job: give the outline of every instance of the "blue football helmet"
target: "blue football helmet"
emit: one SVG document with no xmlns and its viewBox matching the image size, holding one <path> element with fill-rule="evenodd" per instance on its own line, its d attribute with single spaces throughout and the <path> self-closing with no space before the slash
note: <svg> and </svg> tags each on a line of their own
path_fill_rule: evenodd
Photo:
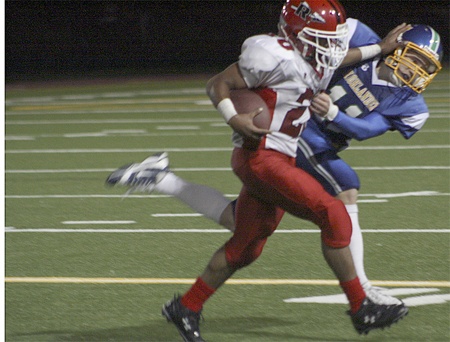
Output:
<svg viewBox="0 0 450 342">
<path fill-rule="evenodd" d="M 398 37 L 398 41 L 403 44 L 390 55 L 386 57 L 385 61 L 386 65 L 393 69 L 395 76 L 399 79 L 406 85 L 418 93 L 422 93 L 432 80 L 442 68 L 441 63 L 443 55 L 443 48 L 439 34 L 431 27 L 426 25 L 413 25 L 412 29 L 405 32 Z"/>
</svg>

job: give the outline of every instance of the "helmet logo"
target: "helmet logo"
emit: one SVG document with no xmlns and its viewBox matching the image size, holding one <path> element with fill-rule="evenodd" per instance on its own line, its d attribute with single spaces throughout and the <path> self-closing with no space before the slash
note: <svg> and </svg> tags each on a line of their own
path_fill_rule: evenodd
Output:
<svg viewBox="0 0 450 342">
<path fill-rule="evenodd" d="M 325 23 L 326 23 L 325 19 L 319 14 L 317 12 L 311 13 L 312 12 L 310 7 L 308 3 L 306 2 L 301 2 L 298 7 L 293 6 L 291 7 L 295 10 L 295 14 L 300 17 L 305 21 L 309 19 L 314 22 Z"/>
</svg>

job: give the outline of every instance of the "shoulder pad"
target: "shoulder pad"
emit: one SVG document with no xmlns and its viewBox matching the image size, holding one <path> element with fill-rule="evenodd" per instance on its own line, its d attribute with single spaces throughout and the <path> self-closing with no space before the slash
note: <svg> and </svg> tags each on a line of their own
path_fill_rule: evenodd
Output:
<svg viewBox="0 0 450 342">
<path fill-rule="evenodd" d="M 293 58 L 293 52 L 292 48 L 283 47 L 283 41 L 279 36 L 259 35 L 258 36 L 254 36 L 247 39 L 242 46 L 241 53 L 239 60 L 240 65 L 247 68 L 257 69 L 263 71 L 270 71 L 274 69 L 284 60 L 289 60 Z"/>
</svg>

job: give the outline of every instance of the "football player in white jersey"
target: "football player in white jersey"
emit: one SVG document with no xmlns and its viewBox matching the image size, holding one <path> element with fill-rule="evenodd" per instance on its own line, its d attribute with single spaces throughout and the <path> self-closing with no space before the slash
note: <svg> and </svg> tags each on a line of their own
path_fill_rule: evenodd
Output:
<svg viewBox="0 0 450 342">
<path fill-rule="evenodd" d="M 175 325 L 185 341 L 202 341 L 199 330 L 199 318 L 203 305 L 216 290 L 239 269 L 252 263 L 261 253 L 267 239 L 277 227 L 285 211 L 316 223 L 321 229 L 323 255 L 336 276 L 350 303 L 350 315 L 355 329 L 360 333 L 367 333 L 371 330 L 389 326 L 406 315 L 408 310 L 403 303 L 396 305 L 377 304 L 367 297 L 356 274 L 349 247 L 351 235 L 351 221 L 342 202 L 329 195 L 315 179 L 295 165 L 298 138 L 310 116 L 309 106 L 315 95 L 326 89 L 335 69 L 340 65 L 348 50 L 347 36 L 348 32 L 344 10 L 337 0 L 315 1 L 292 0 L 285 3 L 280 20 L 280 27 L 283 37 L 264 35 L 248 38 L 244 44 L 239 61 L 208 81 L 207 90 L 212 101 L 234 132 L 233 170 L 243 183 L 235 211 L 235 228 L 233 236 L 214 254 L 205 270 L 192 287 L 184 295 L 176 297 L 163 306 L 163 315 Z M 262 89 L 259 94 L 270 106 L 271 120 L 269 129 L 256 128 L 252 121 L 258 110 L 252 113 L 237 113 L 230 99 L 230 89 Z M 160 180 L 144 162 L 138 167 L 133 166 L 116 171 L 107 179 L 110 184 L 120 183 L 133 187 L 145 186 L 145 179 Z M 165 169 L 164 155 L 156 159 L 157 166 Z M 367 315 L 374 319 L 366 320 Z"/>
</svg>

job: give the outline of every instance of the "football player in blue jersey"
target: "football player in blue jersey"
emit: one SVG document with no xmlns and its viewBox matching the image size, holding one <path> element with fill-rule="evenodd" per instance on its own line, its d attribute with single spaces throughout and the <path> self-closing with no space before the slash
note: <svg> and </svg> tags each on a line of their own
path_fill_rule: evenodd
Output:
<svg viewBox="0 0 450 342">
<path fill-rule="evenodd" d="M 422 128 L 429 115 L 427 106 L 421 93 L 441 69 L 442 45 L 439 35 L 432 27 L 424 25 L 414 25 L 410 30 L 400 35 L 399 40 L 404 44 L 384 59 L 375 58 L 356 67 L 341 69 L 335 73 L 335 79 L 329 87 L 327 93 L 320 94 L 313 101 L 310 108 L 316 113 L 309 122 L 299 141 L 297 155 L 297 165 L 315 177 L 327 191 L 343 201 L 352 220 L 353 230 L 350 247 L 358 275 L 367 293 L 385 302 L 395 304 L 396 299 L 385 295 L 376 288 L 372 287 L 364 271 L 363 258 L 363 242 L 358 217 L 357 199 L 360 182 L 357 174 L 354 169 L 339 157 L 338 153 L 348 147 L 352 138 L 361 141 L 383 134 L 388 131 L 398 131 L 404 138 L 408 139 Z M 350 41 L 350 46 L 359 46 L 367 43 L 369 36 L 371 43 L 380 39 L 370 28 L 356 21 L 357 27 L 355 33 Z"/>
</svg>

